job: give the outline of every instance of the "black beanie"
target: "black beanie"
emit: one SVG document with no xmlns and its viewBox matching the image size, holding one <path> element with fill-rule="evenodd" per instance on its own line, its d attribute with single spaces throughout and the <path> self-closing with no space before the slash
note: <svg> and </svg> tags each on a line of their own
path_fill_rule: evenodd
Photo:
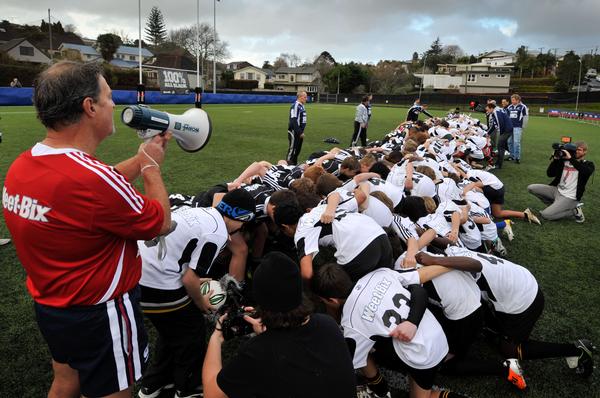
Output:
<svg viewBox="0 0 600 398">
<path fill-rule="evenodd" d="M 226 193 L 216 207 L 216 208 L 222 215 L 238 221 L 247 222 L 252 220 L 255 215 L 255 202 L 252 196 L 245 189 L 239 188 Z"/>
<path fill-rule="evenodd" d="M 287 312 L 296 308 L 302 304 L 302 281 L 298 265 L 291 260 L 288 256 L 280 252 L 271 252 L 264 257 L 253 276 L 253 293 L 259 307 L 264 310 L 276 312 Z"/>
</svg>

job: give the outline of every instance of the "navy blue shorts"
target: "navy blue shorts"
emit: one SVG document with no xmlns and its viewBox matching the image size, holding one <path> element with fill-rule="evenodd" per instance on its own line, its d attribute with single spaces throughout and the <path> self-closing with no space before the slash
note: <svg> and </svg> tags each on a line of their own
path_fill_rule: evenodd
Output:
<svg viewBox="0 0 600 398">
<path fill-rule="evenodd" d="M 139 287 L 108 302 L 92 306 L 79 306 L 64 308 L 52 307 L 35 303 L 36 319 L 41 332 L 49 347 L 53 360 L 59 363 L 66 364 L 78 371 L 81 393 L 87 397 L 106 396 L 126 389 L 134 384 L 136 380 L 140 379 L 147 363 L 149 353 L 148 342 L 139 305 Z"/>
</svg>

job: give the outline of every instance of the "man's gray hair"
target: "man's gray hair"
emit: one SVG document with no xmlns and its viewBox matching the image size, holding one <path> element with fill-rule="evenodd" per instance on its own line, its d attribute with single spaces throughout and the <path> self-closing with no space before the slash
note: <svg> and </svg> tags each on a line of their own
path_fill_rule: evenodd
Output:
<svg viewBox="0 0 600 398">
<path fill-rule="evenodd" d="M 97 102 L 100 91 L 99 78 L 102 74 L 102 69 L 100 65 L 94 62 L 90 63 L 80 63 L 65 61 L 53 65 L 38 75 L 34 83 L 33 103 L 37 111 L 37 116 L 44 126 L 55 130 L 78 122 L 83 114 L 83 102 L 88 96 Z"/>
</svg>

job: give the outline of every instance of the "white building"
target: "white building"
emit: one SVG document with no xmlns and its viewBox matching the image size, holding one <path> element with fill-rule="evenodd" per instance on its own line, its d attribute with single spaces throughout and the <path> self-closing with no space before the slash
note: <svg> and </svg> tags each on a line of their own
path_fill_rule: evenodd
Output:
<svg viewBox="0 0 600 398">
<path fill-rule="evenodd" d="M 267 74 L 262 69 L 252 66 L 248 66 L 243 68 L 235 70 L 234 73 L 234 80 L 254 80 L 258 82 L 258 89 L 264 89 L 264 84 L 267 78 Z"/>
<path fill-rule="evenodd" d="M 493 50 L 495 51 L 488 52 L 478 57 L 479 63 L 487 64 L 493 66 L 504 66 L 510 64 L 516 63 L 517 56 L 515 53 L 499 50 Z"/>
<path fill-rule="evenodd" d="M 453 76 L 445 74 L 414 74 L 414 76 L 422 80 L 423 78 L 422 87 L 426 89 L 443 90 L 459 89 L 463 81 L 462 76 Z"/>
<path fill-rule="evenodd" d="M 101 59 L 101 55 L 94 47 L 87 45 L 83 45 L 68 43 L 62 43 L 58 49 L 61 54 L 68 58 L 77 57 L 82 61 L 87 62 Z"/>
<path fill-rule="evenodd" d="M 24 38 L 18 38 L 6 42 L 0 45 L 0 52 L 4 52 L 11 58 L 18 61 L 49 64 L 51 63 L 51 59 L 41 50 Z"/>
</svg>

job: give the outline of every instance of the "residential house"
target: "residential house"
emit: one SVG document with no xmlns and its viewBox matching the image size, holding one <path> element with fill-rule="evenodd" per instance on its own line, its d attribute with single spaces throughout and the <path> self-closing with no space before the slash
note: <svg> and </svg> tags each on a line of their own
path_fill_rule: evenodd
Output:
<svg viewBox="0 0 600 398">
<path fill-rule="evenodd" d="M 517 56 L 515 53 L 499 50 L 495 50 L 483 54 L 478 57 L 478 62 L 495 66 L 504 66 L 510 64 L 516 63 Z"/>
<path fill-rule="evenodd" d="M 59 46 L 58 50 L 64 58 L 75 60 L 78 60 L 86 62 L 98 60 L 101 60 L 101 56 L 99 52 L 93 47 L 88 45 L 84 45 L 68 43 L 63 43 Z"/>
<path fill-rule="evenodd" d="M 258 82 L 258 89 L 264 89 L 264 85 L 267 79 L 267 75 L 263 69 L 252 66 L 247 66 L 240 69 L 234 70 L 234 80 L 254 80 Z"/>
<path fill-rule="evenodd" d="M 110 63 L 115 66 L 123 68 L 135 68 L 139 66 L 139 48 L 137 47 L 121 45 L 117 50 L 114 55 L 113 59 Z M 153 53 L 146 48 L 142 48 L 142 62 L 143 62 L 153 57 Z"/>
<path fill-rule="evenodd" d="M 321 76 L 315 66 L 303 66 L 301 67 L 282 67 L 275 70 L 275 75 L 273 81 L 274 88 L 277 90 L 298 92 L 299 91 L 305 91 L 308 93 L 315 93 L 319 92 Z"/>
<path fill-rule="evenodd" d="M 246 61 L 235 61 L 225 64 L 225 70 L 228 71 L 233 71 L 253 65 Z"/>
<path fill-rule="evenodd" d="M 265 83 L 272 83 L 275 75 L 274 70 L 270 68 L 262 68 L 262 71 L 266 74 L 266 78 Z"/>
<path fill-rule="evenodd" d="M 33 44 L 28 40 L 24 38 L 15 38 L 0 45 L 0 52 L 4 52 L 11 58 L 18 61 L 49 64 L 51 63 L 51 59 L 46 54 L 46 53 Z"/>
<path fill-rule="evenodd" d="M 495 66 L 485 63 L 475 63 L 473 64 L 438 64 L 438 75 L 443 75 L 455 77 L 460 77 L 460 83 L 458 88 L 461 93 L 481 94 L 486 93 L 509 93 L 510 78 L 513 67 L 508 65 L 500 66 Z"/>
</svg>

